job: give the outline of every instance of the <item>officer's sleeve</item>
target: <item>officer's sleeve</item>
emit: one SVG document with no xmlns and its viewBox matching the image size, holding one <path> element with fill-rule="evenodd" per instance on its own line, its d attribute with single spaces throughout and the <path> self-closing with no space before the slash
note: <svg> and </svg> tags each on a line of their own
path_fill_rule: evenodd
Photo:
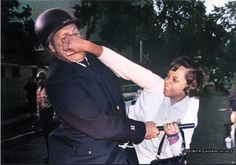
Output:
<svg viewBox="0 0 236 165">
<path fill-rule="evenodd" d="M 49 99 L 53 106 L 54 106 L 59 117 L 63 119 L 66 123 L 70 125 L 74 128 L 96 139 L 104 139 L 118 141 L 122 142 L 131 141 L 135 143 L 140 143 L 144 138 L 146 130 L 145 129 L 145 123 L 126 118 L 117 116 L 113 113 L 107 113 L 102 109 L 107 107 L 98 107 L 93 99 L 87 96 L 83 89 L 78 86 L 71 91 L 71 84 L 68 85 L 60 87 L 60 91 L 59 88 L 52 85 L 47 85 L 47 91 Z"/>
</svg>

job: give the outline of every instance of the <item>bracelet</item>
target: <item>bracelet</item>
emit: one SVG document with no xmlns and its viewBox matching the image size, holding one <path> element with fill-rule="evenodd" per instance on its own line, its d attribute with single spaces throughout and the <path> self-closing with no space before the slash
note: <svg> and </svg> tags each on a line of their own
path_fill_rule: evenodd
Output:
<svg viewBox="0 0 236 165">
<path fill-rule="evenodd" d="M 175 143 L 179 140 L 179 136 L 178 133 L 176 134 L 167 136 L 167 138 L 170 144 L 171 145 Z"/>
</svg>

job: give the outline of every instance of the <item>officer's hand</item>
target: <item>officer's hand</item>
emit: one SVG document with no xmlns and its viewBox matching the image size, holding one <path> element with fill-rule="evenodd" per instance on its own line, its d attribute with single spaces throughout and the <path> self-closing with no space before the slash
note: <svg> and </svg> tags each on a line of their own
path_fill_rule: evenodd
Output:
<svg viewBox="0 0 236 165">
<path fill-rule="evenodd" d="M 165 135 L 171 136 L 169 135 L 174 135 L 180 132 L 177 122 L 172 122 L 174 123 L 167 123 L 163 125 L 165 133 L 167 134 Z"/>
<path fill-rule="evenodd" d="M 156 127 L 156 124 L 154 122 L 148 121 L 150 122 L 145 122 L 146 130 L 145 139 L 151 139 L 157 137 L 159 135 L 159 131 Z"/>
</svg>

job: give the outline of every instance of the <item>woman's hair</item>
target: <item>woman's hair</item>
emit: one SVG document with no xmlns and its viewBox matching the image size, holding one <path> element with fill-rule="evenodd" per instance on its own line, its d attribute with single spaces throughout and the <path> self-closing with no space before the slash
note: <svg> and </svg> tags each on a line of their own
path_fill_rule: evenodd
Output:
<svg viewBox="0 0 236 165">
<path fill-rule="evenodd" d="M 178 70 L 178 68 L 182 66 L 190 70 L 188 72 L 185 76 L 188 86 L 184 90 L 187 96 L 188 95 L 190 97 L 196 96 L 200 96 L 199 95 L 200 90 L 204 87 L 208 80 L 209 76 L 209 70 L 205 67 L 199 65 L 190 58 L 186 56 L 179 56 L 171 62 L 170 66 L 170 70 L 174 71 Z"/>
</svg>

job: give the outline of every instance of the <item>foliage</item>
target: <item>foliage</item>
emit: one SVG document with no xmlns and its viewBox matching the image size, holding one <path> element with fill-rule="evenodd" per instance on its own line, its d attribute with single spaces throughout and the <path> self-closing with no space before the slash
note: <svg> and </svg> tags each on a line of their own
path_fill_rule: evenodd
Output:
<svg viewBox="0 0 236 165">
<path fill-rule="evenodd" d="M 12 62 L 19 61 L 19 59 L 26 59 L 32 62 L 33 58 L 32 53 L 37 42 L 36 43 L 36 38 L 34 32 L 34 22 L 31 18 L 30 19 L 32 10 L 28 5 L 21 8 L 19 7 L 21 6 L 18 0 L 13 0 L 9 1 L 3 0 L 1 6 L 1 10 L 2 30 L 1 34 L 2 38 L 1 38 L 3 57 L 2 61 Z"/>
<path fill-rule="evenodd" d="M 213 78 L 217 81 L 225 83 L 231 83 L 233 78 L 236 73 L 235 67 L 236 63 L 236 10 L 236 1 L 229 1 L 225 6 L 221 7 L 215 7 L 214 11 L 213 13 L 209 15 L 209 20 L 210 19 L 215 23 L 220 34 L 224 34 L 223 35 L 219 35 L 218 39 L 221 43 L 217 49 L 216 58 L 217 60 L 213 68 L 214 68 L 214 74 Z M 231 85 L 226 84 L 229 86 Z"/>
<path fill-rule="evenodd" d="M 136 45 L 139 40 L 147 37 L 151 27 L 152 27 L 154 15 L 152 3 L 140 3 L 144 1 L 135 1 L 81 1 L 80 5 L 75 5 L 74 10 L 75 8 L 75 16 L 82 17 L 82 22 L 86 23 L 82 25 L 87 27 L 87 38 L 89 38 L 90 34 L 94 32 L 99 32 L 101 39 L 109 43 L 118 49 L 122 50 L 129 46 L 133 47 L 132 46 Z M 144 22 L 150 25 L 151 26 L 145 26 Z"/>
<path fill-rule="evenodd" d="M 229 2 L 222 8 L 215 8 L 212 14 L 207 14 L 203 1 L 197 0 L 187 0 L 183 1 L 167 0 L 160 0 L 120 1 L 94 1 L 82 0 L 80 4 L 74 7 L 76 16 L 81 16 L 86 22 L 82 25 L 87 27 L 87 34 L 91 35 L 94 31 L 99 32 L 100 38 L 110 43 L 120 50 L 130 47 L 134 50 L 134 55 L 137 54 L 138 46 L 140 40 L 144 40 L 144 51 L 150 54 L 151 61 L 155 63 L 168 57 L 168 60 L 180 55 L 186 55 L 191 57 L 200 63 L 209 67 L 212 72 L 211 79 L 224 79 L 224 77 L 233 77 L 228 74 L 235 74 L 234 67 L 236 63 L 235 46 L 236 39 L 235 32 L 235 9 L 236 11 L 235 1 Z M 228 62 L 232 65 L 227 65 Z"/>
<path fill-rule="evenodd" d="M 118 50 L 125 50 L 129 47 L 132 51 L 130 57 L 137 60 L 139 57 L 139 43 L 141 39 L 144 44 L 144 53 L 149 53 L 152 64 L 156 64 L 161 61 L 168 62 L 175 57 L 181 55 L 186 55 L 191 57 L 200 63 L 209 67 L 212 71 L 211 80 L 218 80 L 231 79 L 235 73 L 236 55 L 236 20 L 236 1 L 230 1 L 223 7 L 215 8 L 211 14 L 207 14 L 204 5 L 203 0 L 186 0 L 182 1 L 168 0 L 144 0 L 120 1 L 82 0 L 73 7 L 75 16 L 82 19 L 81 27 L 86 30 L 86 36 L 88 40 L 94 34 L 98 34 L 100 39 L 110 44 Z M 18 0 L 10 0 L 12 1 L 2 0 L 2 49 L 4 53 L 11 54 L 12 51 L 19 52 L 26 57 L 32 57 L 32 50 L 38 46 L 33 30 L 33 26 L 34 22 L 31 18 L 31 9 L 28 5 L 21 8 Z M 8 55 L 8 58 L 12 56 Z"/>
</svg>

